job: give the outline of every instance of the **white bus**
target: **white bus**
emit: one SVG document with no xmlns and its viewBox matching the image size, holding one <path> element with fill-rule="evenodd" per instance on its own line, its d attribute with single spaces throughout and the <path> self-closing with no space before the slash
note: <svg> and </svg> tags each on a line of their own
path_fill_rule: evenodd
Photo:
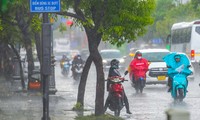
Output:
<svg viewBox="0 0 200 120">
<path fill-rule="evenodd" d="M 64 38 L 56 38 L 58 39 L 54 39 L 54 44 L 53 49 L 54 47 L 54 52 L 63 52 L 71 50 L 70 49 L 70 41 L 68 39 Z"/>
<path fill-rule="evenodd" d="M 195 20 L 197 21 L 187 22 L 182 22 L 173 24 L 173 25 L 171 29 L 171 34 L 170 47 L 170 51 L 175 52 L 182 52 L 186 53 L 189 57 L 192 63 L 199 63 L 200 61 L 200 20 Z"/>
</svg>

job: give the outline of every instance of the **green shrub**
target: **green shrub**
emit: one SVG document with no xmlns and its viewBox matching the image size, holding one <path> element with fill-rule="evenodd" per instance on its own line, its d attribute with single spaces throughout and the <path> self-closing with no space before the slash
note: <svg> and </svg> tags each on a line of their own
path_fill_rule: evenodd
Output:
<svg viewBox="0 0 200 120">
<path fill-rule="evenodd" d="M 76 103 L 72 109 L 72 110 L 77 111 L 82 111 L 83 109 L 83 105 L 82 104 L 78 102 L 79 103 Z"/>
</svg>

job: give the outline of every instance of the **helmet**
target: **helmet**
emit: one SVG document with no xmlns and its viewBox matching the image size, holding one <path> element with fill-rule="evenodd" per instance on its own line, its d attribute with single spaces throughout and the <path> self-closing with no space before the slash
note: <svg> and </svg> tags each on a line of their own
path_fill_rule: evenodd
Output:
<svg viewBox="0 0 200 120">
<path fill-rule="evenodd" d="M 117 59 L 113 59 L 110 63 L 111 67 L 117 69 L 119 68 L 119 61 Z"/>
<path fill-rule="evenodd" d="M 81 55 L 79 54 L 75 57 L 77 57 L 77 59 L 81 59 Z"/>
<path fill-rule="evenodd" d="M 135 56 L 135 58 L 141 59 L 142 57 L 142 53 L 141 52 L 137 52 Z"/>
<path fill-rule="evenodd" d="M 178 54 L 174 56 L 175 61 L 177 61 L 177 59 L 180 59 L 178 61 L 180 61 L 181 56 Z"/>
</svg>

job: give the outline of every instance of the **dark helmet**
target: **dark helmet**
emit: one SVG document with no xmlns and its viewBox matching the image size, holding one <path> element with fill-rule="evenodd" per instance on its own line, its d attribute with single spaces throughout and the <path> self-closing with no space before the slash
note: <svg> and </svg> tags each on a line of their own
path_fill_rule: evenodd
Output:
<svg viewBox="0 0 200 120">
<path fill-rule="evenodd" d="M 81 59 L 81 55 L 79 53 L 76 57 L 77 59 Z"/>
<path fill-rule="evenodd" d="M 135 55 L 134 59 L 135 58 L 137 58 L 139 56 L 143 57 L 142 56 L 142 54 L 139 50 Z"/>
<path fill-rule="evenodd" d="M 111 67 L 117 69 L 119 68 L 119 61 L 117 59 L 113 59 L 110 63 Z"/>
</svg>

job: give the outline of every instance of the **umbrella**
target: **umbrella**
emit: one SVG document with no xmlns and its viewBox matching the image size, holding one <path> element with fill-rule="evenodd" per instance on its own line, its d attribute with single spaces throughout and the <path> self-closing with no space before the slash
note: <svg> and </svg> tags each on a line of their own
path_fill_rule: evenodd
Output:
<svg viewBox="0 0 200 120">
<path fill-rule="evenodd" d="M 182 65 L 183 63 L 186 68 L 189 64 L 190 66 L 190 63 L 188 57 L 183 53 L 173 52 L 169 54 L 164 57 L 163 60 L 166 62 L 167 66 L 171 66 L 173 68 L 177 68 L 175 59 L 173 58 L 177 55 L 181 56 L 180 57 L 180 62 Z"/>
<path fill-rule="evenodd" d="M 191 70 L 189 70 L 188 65 L 190 65 L 190 63 L 188 57 L 185 55 L 187 54 L 175 52 L 171 52 L 171 53 L 167 55 L 162 59 L 166 62 L 167 66 L 171 66 L 170 67 L 168 70 L 168 74 L 169 74 L 175 70 L 176 68 L 176 71 L 180 72 L 181 71 L 188 75 L 191 74 Z M 180 57 L 180 61 L 178 64 L 175 60 L 175 56 L 176 56 L 179 55 Z"/>
</svg>

